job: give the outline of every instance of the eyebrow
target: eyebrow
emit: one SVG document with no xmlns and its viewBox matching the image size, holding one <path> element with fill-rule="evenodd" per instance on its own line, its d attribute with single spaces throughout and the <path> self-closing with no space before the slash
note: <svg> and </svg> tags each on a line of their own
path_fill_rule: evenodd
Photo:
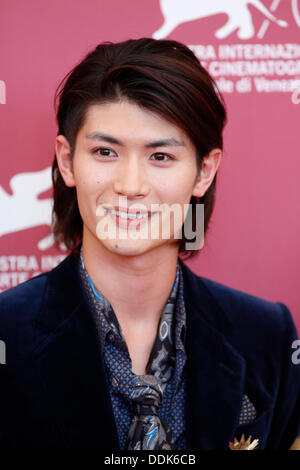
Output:
<svg viewBox="0 0 300 470">
<path fill-rule="evenodd" d="M 171 137 L 169 138 L 163 138 L 156 141 L 153 141 L 146 144 L 145 145 L 146 148 L 151 148 L 171 146 L 185 146 L 185 143 L 174 138 L 175 137 Z M 118 139 L 110 135 L 95 131 L 90 133 L 85 136 L 88 140 L 96 141 L 101 140 L 110 143 L 119 145 L 124 146 L 124 143 Z"/>
</svg>

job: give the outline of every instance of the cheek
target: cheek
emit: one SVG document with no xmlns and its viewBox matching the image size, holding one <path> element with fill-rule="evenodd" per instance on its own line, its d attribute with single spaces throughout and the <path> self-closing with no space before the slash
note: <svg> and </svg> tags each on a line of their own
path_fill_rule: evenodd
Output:
<svg viewBox="0 0 300 470">
<path fill-rule="evenodd" d="M 156 183 L 157 192 L 160 194 L 160 198 L 169 203 L 176 202 L 189 203 L 194 186 L 194 182 L 196 175 L 195 171 L 183 171 L 176 173 L 176 177 L 169 174 L 162 179 L 157 180 Z"/>
<path fill-rule="evenodd" d="M 96 194 L 104 186 L 105 182 L 105 175 L 101 174 L 99 170 L 95 165 L 91 164 L 83 164 L 79 158 L 74 167 L 74 177 L 78 195 L 79 198 L 81 193 L 81 195 L 87 195 L 92 196 Z"/>
</svg>

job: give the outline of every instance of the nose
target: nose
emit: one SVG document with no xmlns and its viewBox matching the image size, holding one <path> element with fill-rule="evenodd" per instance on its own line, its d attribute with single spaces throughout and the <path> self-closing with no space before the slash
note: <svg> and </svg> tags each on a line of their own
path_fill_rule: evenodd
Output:
<svg viewBox="0 0 300 470">
<path fill-rule="evenodd" d="M 143 164 L 135 155 L 123 161 L 119 167 L 118 172 L 116 178 L 114 182 L 114 190 L 117 194 L 126 196 L 128 198 L 145 197 L 149 192 L 149 184 L 147 181 L 145 169 L 143 168 Z"/>
</svg>

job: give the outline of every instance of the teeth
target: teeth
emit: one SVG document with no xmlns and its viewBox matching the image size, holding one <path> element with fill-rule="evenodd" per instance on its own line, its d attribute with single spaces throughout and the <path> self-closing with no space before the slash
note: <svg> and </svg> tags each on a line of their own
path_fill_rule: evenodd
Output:
<svg viewBox="0 0 300 470">
<path fill-rule="evenodd" d="M 116 215 L 125 219 L 136 219 L 147 218 L 148 216 L 148 214 L 128 214 L 130 213 L 116 211 L 112 209 L 110 209 L 110 212 L 115 215 Z"/>
</svg>

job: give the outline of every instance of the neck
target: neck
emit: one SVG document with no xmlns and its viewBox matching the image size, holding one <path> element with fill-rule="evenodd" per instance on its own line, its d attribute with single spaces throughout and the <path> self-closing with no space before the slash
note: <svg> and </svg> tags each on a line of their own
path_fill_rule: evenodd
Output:
<svg viewBox="0 0 300 470">
<path fill-rule="evenodd" d="M 86 269 L 93 282 L 94 286 L 104 295 L 111 304 L 121 325 L 131 325 L 137 328 L 152 325 L 156 328 L 164 306 L 172 289 L 176 274 L 176 267 L 178 259 L 178 246 L 173 244 L 161 246 L 142 254 L 130 256 L 123 255 L 107 250 L 100 241 L 84 230 L 82 245 L 83 257 Z"/>
</svg>

